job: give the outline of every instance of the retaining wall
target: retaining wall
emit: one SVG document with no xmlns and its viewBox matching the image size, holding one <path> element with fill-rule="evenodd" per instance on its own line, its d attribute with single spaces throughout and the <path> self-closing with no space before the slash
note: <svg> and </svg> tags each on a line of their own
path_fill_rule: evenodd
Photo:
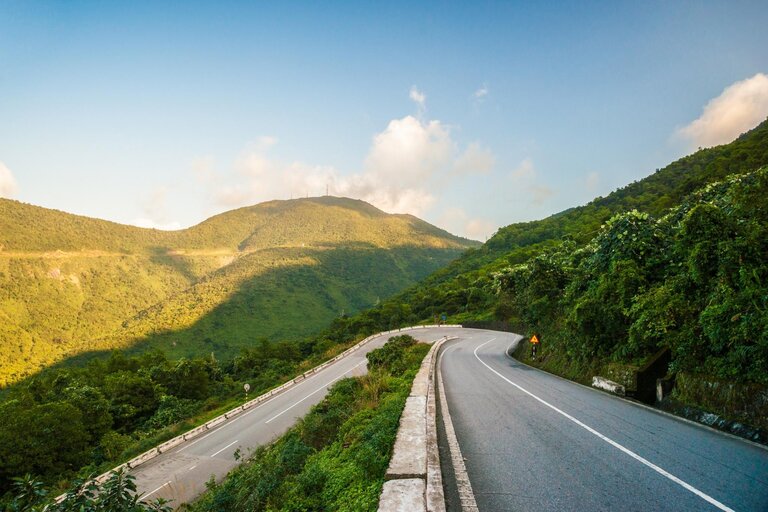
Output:
<svg viewBox="0 0 768 512">
<path fill-rule="evenodd" d="M 440 346 L 447 341 L 456 337 L 445 337 L 435 342 L 424 359 L 413 383 L 412 388 L 401 417 L 393 452 L 388 469 L 386 473 L 378 510 L 382 512 L 445 512 L 445 505 L 439 456 L 436 423 L 435 366 Z"/>
</svg>

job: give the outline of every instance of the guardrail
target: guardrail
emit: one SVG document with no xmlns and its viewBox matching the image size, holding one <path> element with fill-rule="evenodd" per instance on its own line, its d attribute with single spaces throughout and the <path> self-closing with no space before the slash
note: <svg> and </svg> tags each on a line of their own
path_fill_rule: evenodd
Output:
<svg viewBox="0 0 768 512">
<path fill-rule="evenodd" d="M 462 327 L 458 325 L 425 325 L 408 327 L 382 332 L 369 336 L 331 359 L 307 371 L 293 379 L 249 401 L 218 416 L 201 425 L 167 441 L 94 478 L 94 482 L 101 485 L 115 472 L 125 469 L 132 469 L 189 440 L 220 425 L 229 419 L 269 399 L 324 369 L 354 352 L 372 340 L 381 336 L 417 329 L 438 327 L 443 328 Z M 57 503 L 63 500 L 66 495 L 62 495 L 56 498 Z"/>
</svg>

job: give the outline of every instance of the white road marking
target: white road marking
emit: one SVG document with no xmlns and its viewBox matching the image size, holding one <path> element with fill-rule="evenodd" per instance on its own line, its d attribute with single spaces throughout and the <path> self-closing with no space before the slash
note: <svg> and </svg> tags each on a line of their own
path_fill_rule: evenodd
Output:
<svg viewBox="0 0 768 512">
<path fill-rule="evenodd" d="M 223 448 L 212 454 L 210 457 L 214 457 L 225 450 L 233 445 L 239 441 L 236 440 L 234 441 Z"/>
<path fill-rule="evenodd" d="M 195 465 L 191 467 L 187 470 L 190 471 L 196 468 L 198 466 L 196 465 Z"/>
<path fill-rule="evenodd" d="M 164 487 L 170 484 L 171 482 L 172 481 L 168 481 L 149 493 L 141 497 L 143 498 L 140 499 L 144 500 L 146 499 L 153 494 L 157 492 Z"/>
<path fill-rule="evenodd" d="M 317 389 L 300 400 L 299 400 L 287 408 L 264 422 L 267 424 L 269 423 L 290 410 L 313 395 L 327 388 L 329 385 L 345 376 L 347 374 L 351 372 L 358 367 L 367 362 L 367 360 L 364 360 L 359 363 L 350 369 L 335 378 L 323 386 Z"/>
<path fill-rule="evenodd" d="M 480 345 L 474 350 L 474 354 L 477 360 L 494 373 L 513 386 L 571 421 L 604 441 L 630 456 L 643 464 L 718 508 L 726 512 L 735 512 L 734 510 L 656 465 L 620 444 L 616 442 L 553 405 L 549 403 L 510 380 L 481 360 L 477 353 L 479 349 L 495 339 L 491 339 Z"/>
<path fill-rule="evenodd" d="M 237 421 L 259 410 L 263 405 L 267 404 L 271 400 L 266 400 L 263 402 L 252 406 L 249 410 L 238 415 L 233 419 L 229 420 L 226 420 L 212 430 L 198 437 L 193 441 L 187 443 L 177 451 L 182 452 L 220 429 L 218 427 L 223 428 L 232 425 Z M 288 392 L 296 390 L 301 385 L 306 383 L 310 380 L 325 373 L 321 371 L 303 380 L 294 387 L 288 390 Z"/>
</svg>

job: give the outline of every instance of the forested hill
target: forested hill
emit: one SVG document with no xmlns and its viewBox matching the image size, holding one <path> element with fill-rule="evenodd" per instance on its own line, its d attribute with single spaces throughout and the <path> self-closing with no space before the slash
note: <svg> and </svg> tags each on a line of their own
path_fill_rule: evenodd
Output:
<svg viewBox="0 0 768 512">
<path fill-rule="evenodd" d="M 692 154 L 608 196 L 540 221 L 508 225 L 480 248 L 470 250 L 454 262 L 392 300 L 351 319 L 336 321 L 328 336 L 390 328 L 420 321 L 431 321 L 444 313 L 451 322 L 502 322 L 522 333 L 539 332 L 546 338 L 545 353 L 536 363 L 575 379 L 611 371 L 612 365 L 638 365 L 662 347 L 672 350 L 671 371 L 683 374 L 701 374 L 703 379 L 729 379 L 729 385 L 768 386 L 768 190 L 768 120 L 731 143 Z"/>
<path fill-rule="evenodd" d="M 494 262 L 496 267 L 524 261 L 543 247 L 558 243 L 564 236 L 573 239 L 579 243 L 587 242 L 597 233 L 603 223 L 616 213 L 636 209 L 658 216 L 667 209 L 680 203 L 684 197 L 706 184 L 723 179 L 729 175 L 752 171 L 768 164 L 768 119 L 755 128 L 743 134 L 731 143 L 711 148 L 699 150 L 672 163 L 645 178 L 617 190 L 605 197 L 599 197 L 586 205 L 570 209 L 538 221 L 515 223 L 502 228 L 481 247 L 469 251 L 450 265 L 429 277 L 424 283 L 429 286 L 469 273 Z"/>
<path fill-rule="evenodd" d="M 387 214 L 362 201 L 344 198 L 324 197 L 281 201 L 273 201 L 220 214 L 190 228 L 177 231 L 143 229 L 0 199 L 0 384 L 9 383 L 65 357 L 89 351 L 119 347 L 162 348 L 174 356 L 216 353 L 220 357 L 232 356 L 259 337 L 298 339 L 320 328 L 341 312 L 354 312 L 398 292 L 454 259 L 474 242 L 454 236 L 412 216 Z"/>
</svg>

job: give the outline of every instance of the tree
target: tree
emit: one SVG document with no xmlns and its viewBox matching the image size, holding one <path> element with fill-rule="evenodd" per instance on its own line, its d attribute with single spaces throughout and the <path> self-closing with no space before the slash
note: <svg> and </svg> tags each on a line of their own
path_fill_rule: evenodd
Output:
<svg viewBox="0 0 768 512">
<path fill-rule="evenodd" d="M 84 425 L 82 413 L 72 404 L 59 402 L 30 406 L 21 406 L 16 400 L 0 405 L 0 487 L 7 489 L 12 477 L 27 473 L 40 475 L 44 478 L 57 477 L 66 473 L 75 471 L 88 461 L 89 443 L 89 435 Z"/>
</svg>

